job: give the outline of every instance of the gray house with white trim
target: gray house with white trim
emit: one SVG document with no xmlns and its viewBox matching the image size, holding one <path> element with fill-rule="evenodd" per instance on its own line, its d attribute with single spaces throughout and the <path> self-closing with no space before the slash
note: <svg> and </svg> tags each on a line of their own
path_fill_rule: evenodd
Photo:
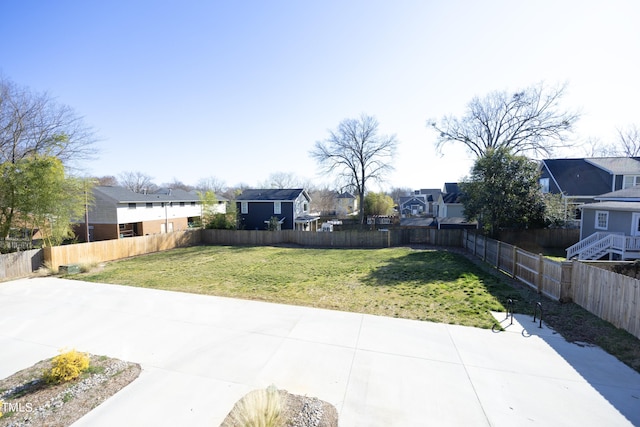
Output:
<svg viewBox="0 0 640 427">
<path fill-rule="evenodd" d="M 599 259 L 605 257 L 612 259 L 640 259 L 640 185 L 632 187 L 607 193 L 595 197 L 596 203 L 585 204 L 581 206 L 582 214 L 581 218 L 580 241 L 571 247 L 567 249 L 567 258 L 590 259 Z"/>
</svg>

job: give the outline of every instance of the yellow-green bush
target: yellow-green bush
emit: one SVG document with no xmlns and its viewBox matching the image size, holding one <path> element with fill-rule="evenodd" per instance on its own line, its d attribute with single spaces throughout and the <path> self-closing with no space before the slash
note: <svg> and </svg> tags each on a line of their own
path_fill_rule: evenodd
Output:
<svg viewBox="0 0 640 427">
<path fill-rule="evenodd" d="M 45 371 L 43 376 L 46 381 L 50 383 L 59 383 L 73 380 L 79 376 L 84 371 L 88 369 L 90 360 L 88 355 L 75 350 L 71 350 L 62 353 L 53 358 L 51 368 Z"/>
</svg>

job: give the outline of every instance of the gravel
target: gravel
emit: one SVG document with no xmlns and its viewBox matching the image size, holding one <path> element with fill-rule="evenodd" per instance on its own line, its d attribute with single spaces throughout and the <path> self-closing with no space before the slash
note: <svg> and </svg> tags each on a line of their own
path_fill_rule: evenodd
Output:
<svg viewBox="0 0 640 427">
<path fill-rule="evenodd" d="M 4 390 L 0 395 L 5 413 L 0 419 L 0 427 L 20 427 L 45 425 L 50 427 L 68 426 L 138 377 L 141 370 L 140 365 L 116 359 L 90 355 L 91 365 L 94 369 L 77 380 L 57 385 L 49 385 L 42 378 L 42 372 L 51 366 L 51 359 L 42 361 L 5 379 L 0 381 L 0 390 Z"/>
</svg>

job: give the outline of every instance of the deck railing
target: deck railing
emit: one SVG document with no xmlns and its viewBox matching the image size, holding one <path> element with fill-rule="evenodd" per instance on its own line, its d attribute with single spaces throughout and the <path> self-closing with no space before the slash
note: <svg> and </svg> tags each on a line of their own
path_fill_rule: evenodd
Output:
<svg viewBox="0 0 640 427">
<path fill-rule="evenodd" d="M 626 258 L 625 254 L 628 252 L 636 252 L 640 251 L 640 237 L 626 236 L 622 233 L 616 232 L 606 233 L 608 232 L 596 232 L 567 249 L 567 259 L 571 259 L 575 257 L 582 260 L 587 259 L 596 259 L 608 253 L 613 253 L 621 255 L 624 260 Z"/>
</svg>

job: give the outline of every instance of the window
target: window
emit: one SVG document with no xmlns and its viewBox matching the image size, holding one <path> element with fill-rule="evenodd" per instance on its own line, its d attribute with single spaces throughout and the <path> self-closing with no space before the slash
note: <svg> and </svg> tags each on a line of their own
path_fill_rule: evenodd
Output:
<svg viewBox="0 0 640 427">
<path fill-rule="evenodd" d="M 192 208 L 194 206 L 196 206 L 196 202 L 194 201 L 192 201 L 191 204 Z"/>
<path fill-rule="evenodd" d="M 541 178 L 539 181 L 540 186 L 542 194 L 543 193 L 549 193 L 549 178 Z"/>
<path fill-rule="evenodd" d="M 595 228 L 598 229 L 607 230 L 608 228 L 608 220 L 609 212 L 607 211 L 596 211 L 595 220 Z"/>
<path fill-rule="evenodd" d="M 153 208 L 153 203 L 149 202 L 146 203 L 146 208 Z"/>
<path fill-rule="evenodd" d="M 632 187 L 640 184 L 640 175 L 625 175 L 623 181 L 623 189 L 630 188 Z"/>
<path fill-rule="evenodd" d="M 308 205 L 305 201 L 305 203 L 303 203 L 303 212 L 307 212 L 308 210 Z"/>
<path fill-rule="evenodd" d="M 274 204 L 274 214 L 281 214 L 281 202 L 279 201 L 275 201 Z"/>
<path fill-rule="evenodd" d="M 185 206 L 185 202 L 180 202 L 180 207 L 184 207 Z"/>
<path fill-rule="evenodd" d="M 248 202 L 243 202 L 245 201 L 241 202 L 241 213 L 244 214 L 248 214 Z"/>
<path fill-rule="evenodd" d="M 136 203 L 128 203 L 128 208 L 131 209 L 136 209 Z"/>
</svg>

